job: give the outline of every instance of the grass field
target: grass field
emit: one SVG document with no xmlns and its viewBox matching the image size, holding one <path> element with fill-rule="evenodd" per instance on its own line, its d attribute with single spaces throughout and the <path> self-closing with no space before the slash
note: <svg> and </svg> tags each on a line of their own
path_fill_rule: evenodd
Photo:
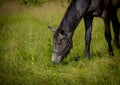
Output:
<svg viewBox="0 0 120 85">
<path fill-rule="evenodd" d="M 83 19 L 77 28 L 74 35 L 73 40 L 73 48 L 68 56 L 63 62 L 58 65 L 53 65 L 51 61 L 51 57 L 53 42 L 53 33 L 47 28 L 49 24 L 50 25 L 55 27 L 59 27 L 58 26 L 63 16 L 65 11 L 68 4 L 64 3 L 47 3 L 39 7 L 31 6 L 27 6 L 21 5 L 18 3 L 10 2 L 0 6 L 0 85 L 120 85 L 120 50 L 115 47 L 113 43 L 112 42 L 113 46 L 115 55 L 114 57 L 110 57 L 108 54 L 108 49 L 107 44 L 104 37 L 104 27 L 102 19 L 98 18 L 95 18 L 93 24 L 92 40 L 91 45 L 91 58 L 90 60 L 86 58 L 85 59 L 84 52 L 85 51 L 84 36 L 85 31 L 84 28 L 84 24 Z M 119 16 L 120 14 L 120 10 L 119 9 L 118 14 Z M 80 58 L 77 61 L 76 60 L 75 62 L 76 58 Z M 112 34 L 113 36 L 113 32 L 111 28 Z"/>
</svg>

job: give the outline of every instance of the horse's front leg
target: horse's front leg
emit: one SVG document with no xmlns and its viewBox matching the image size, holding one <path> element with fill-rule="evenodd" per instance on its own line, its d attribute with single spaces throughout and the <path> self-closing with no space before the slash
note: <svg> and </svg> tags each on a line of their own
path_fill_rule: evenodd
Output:
<svg viewBox="0 0 120 85">
<path fill-rule="evenodd" d="M 89 53 L 90 49 L 91 37 L 92 29 L 92 25 L 93 17 L 91 16 L 86 16 L 84 17 L 85 25 L 85 30 L 86 28 L 85 33 L 85 53 L 86 57 L 90 58 L 90 51 Z"/>
<path fill-rule="evenodd" d="M 110 18 L 107 10 L 105 10 L 102 15 L 104 21 L 105 29 L 105 38 L 108 44 L 109 50 L 109 55 L 114 56 L 113 49 L 111 44 L 112 36 L 111 38 L 110 25 Z"/>
</svg>

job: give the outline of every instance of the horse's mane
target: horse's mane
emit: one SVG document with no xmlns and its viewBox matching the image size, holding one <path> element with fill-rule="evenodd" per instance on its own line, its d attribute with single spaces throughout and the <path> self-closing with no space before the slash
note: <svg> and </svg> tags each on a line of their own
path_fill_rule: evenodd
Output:
<svg viewBox="0 0 120 85">
<path fill-rule="evenodd" d="M 73 31 L 74 29 L 72 28 L 75 28 L 76 24 L 76 19 L 78 19 L 78 10 L 76 8 L 75 4 L 77 0 L 72 0 L 64 15 L 64 16 L 59 26 L 59 29 L 66 31 L 69 29 L 69 30 Z"/>
</svg>

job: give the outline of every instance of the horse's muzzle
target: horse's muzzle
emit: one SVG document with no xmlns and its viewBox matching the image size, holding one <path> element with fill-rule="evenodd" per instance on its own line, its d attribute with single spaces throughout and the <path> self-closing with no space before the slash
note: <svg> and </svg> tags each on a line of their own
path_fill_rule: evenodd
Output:
<svg viewBox="0 0 120 85">
<path fill-rule="evenodd" d="M 62 56 L 59 55 L 55 53 L 53 53 L 52 56 L 52 60 L 53 64 L 57 64 L 61 62 L 62 60 Z"/>
</svg>

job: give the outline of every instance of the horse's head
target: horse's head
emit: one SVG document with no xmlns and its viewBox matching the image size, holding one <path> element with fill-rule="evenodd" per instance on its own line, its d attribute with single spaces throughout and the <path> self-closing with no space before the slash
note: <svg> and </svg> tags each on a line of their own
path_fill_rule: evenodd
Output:
<svg viewBox="0 0 120 85">
<path fill-rule="evenodd" d="M 53 39 L 54 45 L 53 44 L 54 47 L 52 55 L 52 62 L 56 64 L 60 63 L 68 54 L 70 51 L 72 47 L 72 42 L 70 37 L 71 33 L 64 33 L 64 31 L 57 29 L 59 30 L 55 30 L 51 28 L 54 32 L 54 35 Z"/>
</svg>

